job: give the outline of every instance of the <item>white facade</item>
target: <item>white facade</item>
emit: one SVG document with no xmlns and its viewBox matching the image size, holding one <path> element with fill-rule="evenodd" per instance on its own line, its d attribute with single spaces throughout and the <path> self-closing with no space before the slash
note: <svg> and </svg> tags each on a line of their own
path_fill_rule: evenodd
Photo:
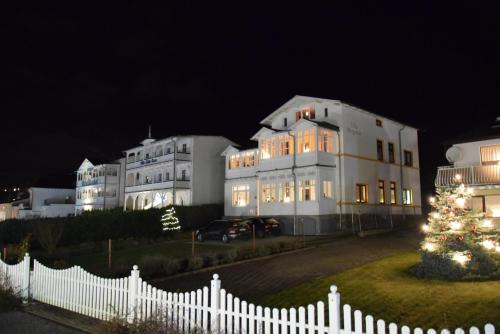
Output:
<svg viewBox="0 0 500 334">
<path fill-rule="evenodd" d="M 258 142 L 258 149 L 240 150 L 233 146 L 227 148 L 223 154 L 226 158 L 225 216 L 281 216 L 288 226 L 286 232 L 297 232 L 299 222 L 307 234 L 327 233 L 335 228 L 329 225 L 340 224 L 349 217 L 349 224 L 353 223 L 353 215 L 375 214 L 387 217 L 407 215 L 421 214 L 419 163 L 417 130 L 413 128 L 335 100 L 296 96 L 262 121 L 263 127 L 251 138 Z"/>
<path fill-rule="evenodd" d="M 126 168 L 124 206 L 124 210 L 138 210 L 156 207 L 162 207 L 173 204 L 182 205 L 218 204 L 223 202 L 224 166 L 224 160 L 221 156 L 221 152 L 229 145 L 234 144 L 224 137 L 216 136 L 204 136 L 191 135 L 187 136 L 178 136 L 157 140 L 150 138 L 144 140 L 141 146 L 126 150 Z"/>
<path fill-rule="evenodd" d="M 45 188 L 33 187 L 28 189 L 29 198 L 20 201 L 16 204 L 13 203 L 12 212 L 12 218 L 23 219 L 37 218 L 64 217 L 73 215 L 75 211 L 75 189 Z"/>
<path fill-rule="evenodd" d="M 93 165 L 88 159 L 85 159 L 77 171 L 76 193 L 75 214 L 79 214 L 84 211 L 89 211 L 115 208 L 119 206 L 123 203 L 124 189 L 124 170 L 125 158 L 110 163 L 97 165 Z"/>
<path fill-rule="evenodd" d="M 471 140 L 454 144 L 447 150 L 446 156 L 451 165 L 438 168 L 436 179 L 436 186 L 441 187 L 455 184 L 462 183 L 474 190 L 473 194 L 472 205 L 473 210 L 485 213 L 487 217 L 492 218 L 500 225 L 500 138 L 492 138 L 481 140 Z"/>
</svg>

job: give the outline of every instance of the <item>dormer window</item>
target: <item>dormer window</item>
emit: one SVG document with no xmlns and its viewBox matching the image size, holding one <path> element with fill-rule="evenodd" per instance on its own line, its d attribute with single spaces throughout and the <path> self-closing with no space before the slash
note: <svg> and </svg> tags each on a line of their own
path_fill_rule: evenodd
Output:
<svg viewBox="0 0 500 334">
<path fill-rule="evenodd" d="M 287 120 L 286 116 L 283 120 L 283 126 L 286 127 L 287 127 Z"/>
<path fill-rule="evenodd" d="M 328 117 L 328 108 L 325 107 L 324 110 L 324 116 L 325 118 Z"/>
<path fill-rule="evenodd" d="M 296 112 L 296 121 L 297 121 L 303 118 L 306 119 L 315 119 L 315 109 L 312 107 L 306 107 L 308 108 L 304 108 L 299 111 Z"/>
</svg>

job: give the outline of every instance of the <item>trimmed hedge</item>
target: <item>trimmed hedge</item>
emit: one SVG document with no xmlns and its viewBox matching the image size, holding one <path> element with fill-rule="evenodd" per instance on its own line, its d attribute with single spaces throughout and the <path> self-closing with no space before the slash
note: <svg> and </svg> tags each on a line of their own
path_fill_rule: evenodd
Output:
<svg viewBox="0 0 500 334">
<path fill-rule="evenodd" d="M 74 245 L 86 242 L 100 241 L 109 239 L 140 238 L 157 238 L 162 236 L 162 229 L 161 218 L 165 209 L 153 209 L 137 211 L 124 212 L 122 208 L 109 210 L 86 212 L 79 216 L 60 218 L 40 218 L 25 220 L 6 220 L 0 224 L 0 247 L 10 244 L 19 244 L 30 232 L 33 236 L 33 242 L 32 247 L 38 248 L 39 244 L 34 226 L 41 223 L 50 224 L 56 224 L 63 223 L 63 234 L 58 246 Z M 219 205 L 202 205 L 200 206 L 175 206 L 176 212 L 183 230 L 189 231 L 200 227 L 215 219 L 219 219 L 223 214 L 223 207 Z"/>
</svg>

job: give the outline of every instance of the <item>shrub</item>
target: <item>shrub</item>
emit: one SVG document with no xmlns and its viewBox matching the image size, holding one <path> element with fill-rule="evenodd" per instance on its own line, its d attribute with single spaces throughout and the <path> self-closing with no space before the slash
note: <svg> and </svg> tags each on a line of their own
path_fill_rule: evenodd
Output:
<svg viewBox="0 0 500 334">
<path fill-rule="evenodd" d="M 452 280 L 456 280 L 461 278 L 465 275 L 466 269 L 448 257 L 441 254 L 432 252 L 422 251 L 422 262 L 411 270 L 417 277 L 424 278 L 443 278 Z"/>
<path fill-rule="evenodd" d="M 166 312 L 158 312 L 144 320 L 140 319 L 136 319 L 133 323 L 129 324 L 126 320 L 118 317 L 110 321 L 103 322 L 98 328 L 96 334 L 140 334 L 144 333 L 153 334 L 168 333 L 175 334 L 179 334 L 178 329 L 174 326 L 172 326 L 165 316 Z"/>
<path fill-rule="evenodd" d="M 266 256 L 271 254 L 271 252 L 270 248 L 266 245 L 259 245 L 256 249 L 256 254 L 259 256 Z"/>
<path fill-rule="evenodd" d="M 162 267 L 163 273 L 167 275 L 171 275 L 175 274 L 179 271 L 181 267 L 180 262 L 177 258 L 167 257 L 162 263 Z"/>
<path fill-rule="evenodd" d="M 165 261 L 166 257 L 164 255 L 156 254 L 149 255 L 143 256 L 139 262 L 139 268 L 141 272 L 141 277 L 149 277 L 153 275 L 161 273 L 163 269 L 163 265 Z"/>
<path fill-rule="evenodd" d="M 12 286 L 4 273 L 0 272 L 0 312 L 4 312 L 13 310 L 19 308 L 21 304 L 20 298 L 19 294 L 15 292 Z"/>
<path fill-rule="evenodd" d="M 219 264 L 218 259 L 216 254 L 210 253 L 208 254 L 204 254 L 203 257 L 203 265 L 204 267 L 208 267 L 215 266 Z"/>
<path fill-rule="evenodd" d="M 201 257 L 197 256 L 193 257 L 191 257 L 188 262 L 188 265 L 187 270 L 190 271 L 201 269 L 203 266 L 203 260 Z"/>
</svg>

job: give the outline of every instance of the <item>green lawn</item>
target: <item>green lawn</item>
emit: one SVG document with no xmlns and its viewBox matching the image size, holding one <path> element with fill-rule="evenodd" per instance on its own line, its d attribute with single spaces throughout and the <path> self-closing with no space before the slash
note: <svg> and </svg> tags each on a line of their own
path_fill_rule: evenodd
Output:
<svg viewBox="0 0 500 334">
<path fill-rule="evenodd" d="M 489 322 L 500 328 L 500 281 L 474 282 L 449 282 L 437 280 L 424 280 L 415 278 L 408 272 L 409 268 L 419 262 L 419 255 L 415 252 L 408 252 L 364 265 L 338 274 L 308 282 L 268 297 L 262 301 L 262 305 L 281 307 L 294 307 L 323 300 L 326 302 L 326 298 L 330 285 L 336 285 L 339 290 L 342 304 L 348 303 L 355 309 L 361 310 L 364 316 L 369 314 L 378 319 L 384 319 L 386 323 L 394 322 L 400 325 L 419 326 L 425 328 L 444 328 L 453 329 L 457 327 L 481 326 Z"/>
<path fill-rule="evenodd" d="M 162 255 L 177 258 L 187 258 L 191 256 L 191 243 L 187 240 L 178 240 L 174 241 L 168 241 L 151 244 L 133 246 L 118 250 L 112 252 L 112 263 L 131 267 L 136 264 L 140 266 L 142 259 L 148 256 Z M 95 253 L 72 257 L 69 265 L 78 265 L 91 273 L 104 275 L 107 271 L 108 261 L 108 255 L 106 251 L 102 253 Z M 196 243 L 196 254 L 199 255 L 210 253 L 215 253 L 224 252 L 230 249 L 232 244 L 227 245 L 214 243 Z"/>
</svg>

